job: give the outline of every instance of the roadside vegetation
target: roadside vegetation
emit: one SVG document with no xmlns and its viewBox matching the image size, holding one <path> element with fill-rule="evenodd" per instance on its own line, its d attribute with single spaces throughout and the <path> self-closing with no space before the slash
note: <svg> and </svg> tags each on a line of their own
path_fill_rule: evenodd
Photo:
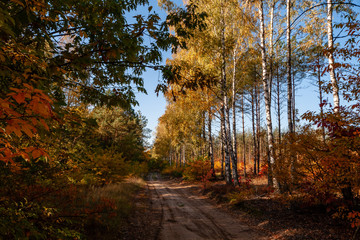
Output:
<svg viewBox="0 0 360 240">
<path fill-rule="evenodd" d="M 173 35 L 168 34 L 169 24 L 161 22 L 159 16 L 149 7 L 143 16 L 138 15 L 129 19 L 138 7 L 148 6 L 148 0 L 128 1 L 107 0 L 103 1 L 73 0 L 11 0 L 0 1 L 0 239 L 121 239 L 121 226 L 127 226 L 127 219 L 133 215 L 133 200 L 139 189 L 145 185 L 139 179 L 145 176 L 151 167 L 147 139 L 150 131 L 146 127 L 146 119 L 133 109 L 136 103 L 135 92 L 146 92 L 141 74 L 149 67 L 161 70 L 161 51 L 182 45 Z M 152 39 L 150 44 L 144 43 L 144 36 Z M 188 17 L 188 12 L 184 10 L 181 17 Z M 173 18 L 179 17 L 174 13 Z"/>
</svg>

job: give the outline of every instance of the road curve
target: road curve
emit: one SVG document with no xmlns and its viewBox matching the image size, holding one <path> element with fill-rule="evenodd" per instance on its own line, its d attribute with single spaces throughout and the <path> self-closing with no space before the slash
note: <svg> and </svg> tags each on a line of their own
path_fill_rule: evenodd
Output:
<svg viewBox="0 0 360 240">
<path fill-rule="evenodd" d="M 259 239 L 259 236 L 248 227 L 241 223 L 230 215 L 217 208 L 204 199 L 190 191 L 191 186 L 181 185 L 172 181 L 158 179 L 158 175 L 151 175 L 148 183 L 149 189 L 153 192 L 152 197 L 152 201 L 155 207 L 160 209 L 162 213 L 160 231 L 158 232 L 157 239 L 164 240 L 188 240 L 213 239 L 222 240 L 239 239 L 246 240 Z"/>
</svg>

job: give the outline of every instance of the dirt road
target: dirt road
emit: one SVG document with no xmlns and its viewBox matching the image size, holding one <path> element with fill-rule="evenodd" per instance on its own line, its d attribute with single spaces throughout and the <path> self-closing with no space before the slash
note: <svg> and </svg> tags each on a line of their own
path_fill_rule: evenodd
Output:
<svg viewBox="0 0 360 240">
<path fill-rule="evenodd" d="M 205 199 L 198 195 L 191 192 L 191 185 L 181 185 L 173 181 L 159 179 L 157 175 L 152 175 L 148 183 L 149 188 L 152 192 L 152 197 L 153 205 L 161 211 L 162 215 L 160 223 L 161 226 L 157 238 L 161 240 L 172 240 L 219 239 L 241 239 L 245 240 L 258 239 L 260 238 L 248 227 L 242 224 L 236 219 L 210 203 Z"/>
</svg>

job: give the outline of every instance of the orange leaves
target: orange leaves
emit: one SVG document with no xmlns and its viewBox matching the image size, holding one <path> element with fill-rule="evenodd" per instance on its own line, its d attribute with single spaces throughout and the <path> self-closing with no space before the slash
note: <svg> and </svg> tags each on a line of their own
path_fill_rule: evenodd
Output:
<svg viewBox="0 0 360 240">
<path fill-rule="evenodd" d="M 9 162 L 13 162 L 13 158 L 18 155 L 14 153 L 11 149 L 12 148 L 6 147 L 2 147 L 4 148 L 0 148 L 0 161 L 7 162 L 5 163 Z"/>
<path fill-rule="evenodd" d="M 35 159 L 36 159 L 42 156 L 47 157 L 48 157 L 48 156 L 45 151 L 44 149 L 32 147 L 29 147 L 25 149 L 25 154 L 31 154 L 32 158 Z"/>
<path fill-rule="evenodd" d="M 4 98 L 0 98 L 0 122 L 4 124 L 2 129 L 0 129 L 0 143 L 4 145 L 4 147 L 0 149 L 0 161 L 7 162 L 13 162 L 13 158 L 20 156 L 27 160 L 31 158 L 36 159 L 42 156 L 48 157 L 46 153 L 43 149 L 35 147 L 29 147 L 25 148 L 21 147 L 21 139 L 25 136 L 33 139 L 38 132 L 38 128 L 41 127 L 49 131 L 49 126 L 47 125 L 46 120 L 52 117 L 53 113 L 51 108 L 52 100 L 42 91 L 26 83 L 23 83 L 21 88 L 10 88 L 11 92 Z"/>
<path fill-rule="evenodd" d="M 44 119 L 40 119 L 39 121 L 42 126 L 48 131 L 49 131 L 49 127 L 45 121 Z"/>
<path fill-rule="evenodd" d="M 24 134 L 21 133 L 25 133 L 28 137 L 32 138 L 37 131 L 36 128 L 27 121 L 20 119 L 13 119 L 6 121 L 7 123 L 7 125 L 5 129 L 5 133 L 10 136 L 13 132 L 16 136 L 20 137 Z"/>
<path fill-rule="evenodd" d="M 47 129 L 49 129 L 44 119 L 49 118 L 53 116 L 51 105 L 52 102 L 50 98 L 44 94 L 41 90 L 35 89 L 31 86 L 25 83 L 23 89 L 11 88 L 12 92 L 8 94 L 9 98 L 4 99 L 0 99 L 0 120 L 6 121 L 7 125 L 5 128 L 7 134 L 15 133 L 19 138 L 24 132 L 27 136 L 32 137 L 36 132 L 35 125 L 41 125 Z"/>
<path fill-rule="evenodd" d="M 41 157 L 45 157 L 45 159 L 49 159 L 49 156 L 44 149 L 40 148 L 32 147 L 23 148 L 23 149 L 12 146 L 7 142 L 6 146 L 2 148 L 0 148 L 0 161 L 2 161 L 6 163 L 10 163 L 14 164 L 14 158 L 20 156 L 27 161 L 31 159 L 37 159 Z"/>
<path fill-rule="evenodd" d="M 12 96 L 15 101 L 19 104 L 25 103 L 25 94 L 23 93 L 19 93 L 21 94 L 16 94 Z"/>
<path fill-rule="evenodd" d="M 22 134 L 20 129 L 18 127 L 11 124 L 8 124 L 5 129 L 5 131 L 9 136 L 11 133 L 15 133 L 18 137 L 21 137 Z"/>
<path fill-rule="evenodd" d="M 360 212 L 356 211 L 353 211 L 349 213 L 348 214 L 347 218 L 350 220 L 351 224 L 351 225 L 353 228 L 358 227 L 360 226 Z"/>
</svg>

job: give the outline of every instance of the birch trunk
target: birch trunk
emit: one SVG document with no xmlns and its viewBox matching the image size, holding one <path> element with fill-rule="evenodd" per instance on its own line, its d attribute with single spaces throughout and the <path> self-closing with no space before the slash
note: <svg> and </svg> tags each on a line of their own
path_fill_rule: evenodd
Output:
<svg viewBox="0 0 360 240">
<path fill-rule="evenodd" d="M 237 157 L 237 150 L 236 131 L 236 106 L 235 108 L 236 94 L 235 84 L 236 74 L 236 47 L 234 50 L 233 56 L 234 60 L 233 67 L 232 88 L 232 125 L 233 129 L 232 134 L 232 154 L 233 152 L 232 161 L 232 176 L 234 180 L 234 184 L 235 186 L 239 185 L 238 177 L 237 162 L 238 162 Z"/>
<path fill-rule="evenodd" d="M 339 110 L 340 103 L 339 96 L 339 91 L 338 84 L 335 77 L 334 65 L 333 48 L 333 38 L 332 17 L 333 8 L 332 4 L 332 0 L 327 0 L 327 26 L 328 44 L 329 54 L 328 52 L 329 70 L 330 78 L 332 85 L 333 91 L 334 111 L 336 114 Z"/>
<path fill-rule="evenodd" d="M 228 134 L 229 132 L 227 128 L 226 119 L 226 109 L 224 105 L 228 104 L 227 103 L 227 97 L 228 96 L 224 95 L 223 100 L 223 105 L 222 110 L 223 108 L 221 119 L 221 124 L 223 128 L 223 133 L 222 131 L 223 137 L 222 137 L 224 149 L 225 162 L 224 160 L 225 166 L 225 179 L 227 184 L 231 184 L 231 176 L 230 161 L 230 157 L 229 138 Z"/>
<path fill-rule="evenodd" d="M 267 133 L 269 152 L 270 163 L 269 168 L 269 176 L 268 180 L 269 180 L 268 184 L 272 186 L 276 189 L 278 189 L 278 185 L 276 179 L 273 174 L 273 167 L 275 163 L 274 154 L 274 145 L 272 128 L 271 109 L 271 100 L 269 96 L 269 86 L 267 76 L 266 60 L 265 41 L 264 15 L 263 10 L 263 2 L 264 1 L 260 0 L 259 5 L 260 27 L 260 43 L 261 47 L 262 65 L 262 79 L 264 91 L 265 104 L 266 116 L 267 129 Z"/>
<path fill-rule="evenodd" d="M 272 98 L 272 90 L 271 88 L 273 80 L 273 27 L 274 11 L 275 5 L 274 1 L 271 1 L 270 14 L 270 29 L 269 34 L 270 34 L 269 38 L 270 56 L 270 63 L 269 80 L 269 86 L 270 84 L 269 91 L 269 96 L 271 100 Z"/>
<path fill-rule="evenodd" d="M 226 74 L 226 57 L 225 34 L 225 30 L 224 7 L 222 2 L 221 4 L 221 55 L 222 59 L 221 68 L 221 92 L 223 99 L 222 107 L 223 107 L 221 119 L 221 124 L 223 125 L 224 129 L 223 133 L 225 157 L 225 179 L 227 184 L 231 184 L 231 176 L 230 157 L 231 149 L 230 140 L 230 136 L 229 134 L 230 132 L 226 123 L 228 118 L 227 114 L 228 112 L 228 99 L 226 91 L 226 81 L 227 83 Z"/>
</svg>

